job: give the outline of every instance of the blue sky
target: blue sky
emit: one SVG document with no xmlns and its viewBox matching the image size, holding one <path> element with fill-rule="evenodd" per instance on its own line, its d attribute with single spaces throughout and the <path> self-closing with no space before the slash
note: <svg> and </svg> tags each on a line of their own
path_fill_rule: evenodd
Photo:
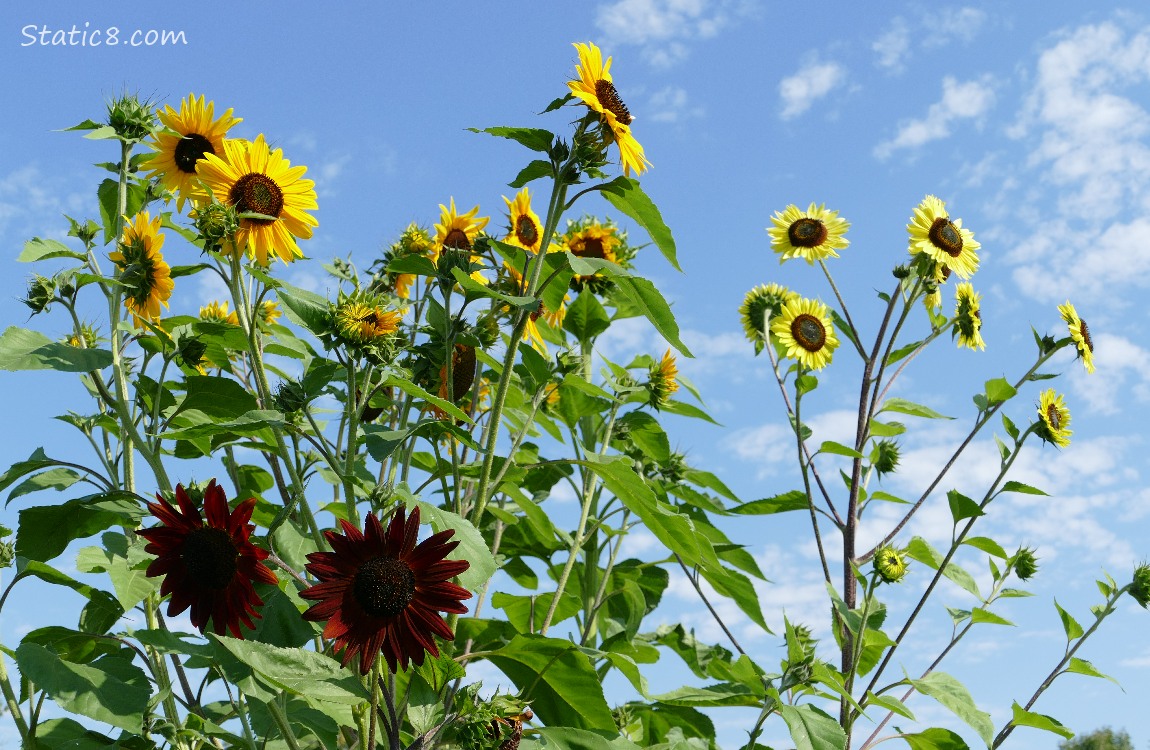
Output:
<svg viewBox="0 0 1150 750">
<path fill-rule="evenodd" d="M 0 240 L 12 259 L 29 236 L 62 236 L 62 214 L 93 216 L 94 162 L 115 159 L 108 146 L 54 131 L 101 113 L 103 100 L 126 87 L 174 105 L 191 90 L 245 118 L 232 135 L 265 135 L 317 182 L 320 227 L 304 252 L 319 261 L 349 254 L 363 267 L 412 220 L 430 225 L 449 196 L 501 222 L 506 185 L 529 158 L 516 144 L 466 132 L 466 126 L 521 125 L 564 130 L 566 118 L 533 114 L 564 92 L 576 58 L 571 42 L 593 40 L 614 57 L 615 84 L 636 118 L 633 130 L 655 167 L 641 180 L 676 235 L 683 275 L 651 251 L 640 253 L 639 267 L 670 299 L 696 359 L 681 362 L 723 428 L 673 422 L 673 438 L 697 466 L 717 472 L 746 500 L 797 487 L 783 412 L 766 365 L 743 339 L 735 310 L 751 286 L 772 281 L 830 300 L 818 269 L 774 259 L 764 227 L 787 204 L 825 203 L 851 222 L 850 245 L 831 266 L 857 321 L 872 337 L 879 315 L 872 290 L 890 288 L 890 268 L 906 256 L 906 221 L 925 193 L 938 194 L 981 242 L 984 354 L 958 350 L 941 340 L 901 382 L 900 393 L 960 419 L 913 432 L 894 490 L 912 493 L 973 417 L 968 394 L 987 377 L 1017 376 L 1032 360 L 1030 326 L 1062 336 L 1056 305 L 1071 298 L 1094 332 L 1098 372 L 1088 378 L 1068 355 L 1056 360 L 1076 433 L 1069 449 L 1031 446 L 1015 477 L 1047 489 L 1053 497 L 1002 499 L 989 528 L 1007 546 L 1033 544 L 1044 562 L 1031 599 L 1014 601 L 1005 611 L 1021 628 L 989 630 L 946 662 L 1001 726 L 1012 699 L 1024 700 L 1062 650 L 1052 597 L 1085 620 L 1098 597 L 1092 580 L 1105 568 L 1122 583 L 1150 552 L 1150 491 L 1145 488 L 1150 345 L 1144 299 L 1150 277 L 1150 17 L 1135 4 L 1058 2 L 830 4 L 700 0 L 612 0 L 577 4 L 513 3 L 341 4 L 338 10 L 301 3 L 167 5 L 51 3 L 0 9 L 0 92 L 6 112 L 0 123 Z M 1067 676 L 1036 707 L 1077 729 L 1124 726 L 1140 748 L 1150 741 L 1141 698 L 1150 692 L 1149 614 L 1127 600 L 1083 655 L 1124 685 Z M 822 586 L 803 524 L 765 520 L 729 530 L 755 553 L 773 584 L 761 588 L 766 618 L 823 622 Z M 3 374 L 10 426 L 0 438 L 0 464 L 24 459 L 36 445 L 82 449 L 50 414 L 88 408 L 78 383 L 64 376 Z M 840 355 L 807 411 L 817 439 L 850 440 L 858 367 Z M 26 34 L 85 25 L 92 29 L 184 31 L 186 46 L 40 46 Z M 603 346 L 611 358 L 664 350 L 650 327 L 626 323 Z M 29 269 L 12 261 L 0 282 L 0 311 L 6 324 L 26 325 L 27 311 L 18 301 Z M 674 577 L 667 619 L 682 619 L 714 642 L 722 635 L 692 602 L 684 580 Z M 0 617 L 0 635 L 7 646 L 40 622 L 32 588 Z M 979 492 L 995 450 L 988 434 L 951 478 L 967 495 Z M 911 530 L 939 543 L 948 534 L 949 515 L 942 501 L 926 507 Z M 768 664 L 777 657 L 773 640 L 753 636 L 732 607 L 722 611 Z M 943 633 L 945 604 L 964 604 L 958 590 L 944 590 L 921 633 Z M 749 718 L 718 713 L 723 745 L 737 746 Z M 177 287 L 175 307 L 191 310 L 214 290 Z M 1015 747 L 1055 747 L 1054 735 L 1017 733 Z M 1029 420 L 1037 387 L 1012 402 L 1015 421 Z M 293 266 L 292 281 L 324 289 L 320 274 Z M 57 336 L 58 318 L 37 318 L 28 325 Z M 929 662 L 927 651 L 909 649 L 908 671 Z M 950 716 L 918 703 L 926 720 L 951 723 Z M 603 213 L 607 205 L 590 201 L 575 209 Z M 894 604 L 913 594 L 913 576 Z"/>
</svg>

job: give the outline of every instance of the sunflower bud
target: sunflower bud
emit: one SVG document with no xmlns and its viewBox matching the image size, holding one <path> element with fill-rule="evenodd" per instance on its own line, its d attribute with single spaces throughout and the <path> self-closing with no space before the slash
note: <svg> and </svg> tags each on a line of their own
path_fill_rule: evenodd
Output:
<svg viewBox="0 0 1150 750">
<path fill-rule="evenodd" d="M 100 231 L 100 226 L 91 220 L 87 220 L 82 224 L 74 219 L 66 216 L 71 225 L 67 235 L 77 238 L 89 249 L 93 247 L 96 237 Z"/>
<path fill-rule="evenodd" d="M 908 564 L 903 552 L 892 546 L 886 546 L 879 549 L 874 556 L 874 569 L 885 583 L 896 583 L 902 580 L 907 572 Z"/>
<path fill-rule="evenodd" d="M 1033 577 L 1038 571 L 1038 560 L 1032 548 L 1020 548 L 1011 559 L 1011 565 L 1015 573 L 1021 581 L 1026 581 Z"/>
<path fill-rule="evenodd" d="M 142 140 L 152 132 L 154 125 L 154 114 L 150 103 L 141 101 L 136 94 L 124 94 L 108 103 L 107 107 L 108 115 L 107 124 L 114 129 L 119 139 L 123 141 L 137 142 Z"/>
<path fill-rule="evenodd" d="M 493 346 L 499 339 L 500 329 L 500 325 L 498 317 L 494 312 L 488 312 L 480 316 L 476 322 L 475 333 L 481 344 L 485 348 Z"/>
<path fill-rule="evenodd" d="M 93 349 L 97 347 L 98 343 L 98 336 L 95 330 L 90 324 L 80 324 L 79 329 L 70 334 L 64 339 L 63 343 L 76 348 L 86 348 Z"/>
<path fill-rule="evenodd" d="M 14 547 L 14 543 L 10 541 L 2 541 L 3 537 L 11 536 L 12 531 L 4 526 L 0 526 L 0 568 L 5 568 L 11 565 L 15 556 Z"/>
<path fill-rule="evenodd" d="M 907 279 L 911 273 L 911 269 L 907 264 L 903 264 L 894 267 L 892 270 L 892 274 L 895 278 L 900 280 Z"/>
<path fill-rule="evenodd" d="M 205 365 L 205 355 L 208 346 L 194 335 L 177 335 L 175 342 L 176 354 L 180 362 L 190 368 L 199 369 Z"/>
<path fill-rule="evenodd" d="M 471 255 L 468 251 L 444 247 L 436 262 L 437 278 L 442 289 L 452 289 L 457 282 L 452 272 L 456 267 L 470 274 Z"/>
<path fill-rule="evenodd" d="M 900 459 L 899 446 L 895 441 L 885 439 L 880 441 L 875 445 L 871 455 L 871 462 L 877 472 L 881 475 L 888 474 L 894 471 L 897 467 Z"/>
<path fill-rule="evenodd" d="M 1150 564 L 1144 563 L 1137 567 L 1134 573 L 1133 580 L 1129 590 L 1130 595 L 1136 600 L 1141 607 L 1147 608 L 1150 603 Z"/>
<path fill-rule="evenodd" d="M 303 410 L 309 401 L 307 392 L 300 382 L 293 380 L 289 380 L 280 383 L 273 397 L 273 403 L 276 409 L 284 413 L 289 414 Z"/>
<path fill-rule="evenodd" d="M 215 202 L 211 202 L 197 209 L 195 213 L 195 225 L 207 248 L 211 249 L 219 247 L 224 239 L 232 235 L 238 230 L 239 220 L 233 207 Z"/>
<path fill-rule="evenodd" d="M 43 312 L 48 309 L 55 297 L 56 283 L 55 279 L 36 275 L 29 281 L 27 295 L 21 301 L 36 314 Z"/>
<path fill-rule="evenodd" d="M 669 348 L 661 361 L 657 364 L 651 366 L 649 370 L 649 378 L 647 386 L 649 393 L 649 404 L 655 408 L 659 408 L 665 405 L 679 388 L 677 377 L 678 372 L 674 356 Z"/>
</svg>

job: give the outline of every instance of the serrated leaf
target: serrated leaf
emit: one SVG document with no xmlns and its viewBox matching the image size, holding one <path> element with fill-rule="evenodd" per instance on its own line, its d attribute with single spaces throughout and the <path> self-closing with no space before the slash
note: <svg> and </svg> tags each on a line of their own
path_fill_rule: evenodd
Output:
<svg viewBox="0 0 1150 750">
<path fill-rule="evenodd" d="M 1008 559 L 1008 555 L 1002 547 L 992 539 L 985 537 L 976 536 L 978 537 L 970 537 L 964 540 L 963 543 L 981 550 L 989 554 L 1002 559 Z"/>
<path fill-rule="evenodd" d="M 906 549 L 907 556 L 925 564 L 936 570 L 940 567 L 943 556 L 922 538 L 916 536 L 911 540 Z M 982 598 L 976 583 L 971 575 L 952 561 L 946 567 L 943 572 L 947 578 L 981 600 Z"/>
<path fill-rule="evenodd" d="M 1003 378 L 997 378 L 986 381 L 985 386 L 985 395 L 989 405 L 993 405 L 1004 402 L 1016 395 L 1017 391 L 1010 383 Z"/>
<path fill-rule="evenodd" d="M 22 251 L 16 260 L 20 262 L 29 262 L 64 257 L 82 261 L 87 261 L 87 256 L 83 253 L 77 252 L 60 242 L 54 240 L 35 237 L 25 243 Z"/>
<path fill-rule="evenodd" d="M 797 706 L 782 704 L 779 709 L 781 715 L 788 728 L 796 750 L 842 750 L 846 745 L 846 735 L 836 720 L 821 710 L 810 704 L 804 704 Z"/>
<path fill-rule="evenodd" d="M 1067 639 L 1071 641 L 1080 637 L 1084 634 L 1084 630 L 1074 617 L 1061 607 L 1055 598 L 1054 603 L 1062 622 Z"/>
<path fill-rule="evenodd" d="M 478 591 L 495 572 L 497 565 L 482 535 L 469 521 L 450 511 L 439 509 L 419 499 L 421 522 L 430 524 L 435 532 L 451 529 L 456 530 L 452 540 L 458 540 L 459 544 L 446 558 L 454 560 L 468 560 L 470 567 L 459 576 L 459 584 L 470 591 Z"/>
<path fill-rule="evenodd" d="M 1065 670 L 1067 672 L 1078 674 L 1109 680 L 1117 685 L 1118 681 L 1114 678 L 1101 672 L 1095 668 L 1091 662 L 1072 656 Z"/>
<path fill-rule="evenodd" d="M 134 682 L 126 682 L 95 665 L 76 664 L 63 661 L 57 654 L 42 646 L 32 643 L 25 643 L 16 650 L 16 658 L 21 674 L 46 692 L 62 709 L 135 733 L 142 732 L 143 713 L 147 707 L 150 690 Z M 125 666 L 143 674 L 138 668 L 124 661 Z"/>
<path fill-rule="evenodd" d="M 794 490 L 768 498 L 752 501 L 730 508 L 730 513 L 745 515 L 765 515 L 800 510 L 807 510 L 809 506 L 806 494 L 799 490 Z"/>
<path fill-rule="evenodd" d="M 972 623 L 986 623 L 1010 626 L 1014 626 L 1014 623 L 988 610 L 976 606 L 972 611 Z"/>
<path fill-rule="evenodd" d="M 601 187 L 604 198 L 616 208 L 643 227 L 664 256 L 676 270 L 681 271 L 676 255 L 676 245 L 670 230 L 665 223 L 658 209 L 642 189 L 638 181 L 624 176 L 620 176 Z"/>
<path fill-rule="evenodd" d="M 0 369 L 11 371 L 44 370 L 81 373 L 101 370 L 112 365 L 112 352 L 100 349 L 79 348 L 53 341 L 39 332 L 11 326 L 0 337 Z"/>
<path fill-rule="evenodd" d="M 845 456 L 853 458 L 863 458 L 862 454 L 852 448 L 833 441 L 824 441 L 819 448 L 818 452 L 822 453 Z"/>
<path fill-rule="evenodd" d="M 969 692 L 964 685 L 951 675 L 941 672 L 933 672 L 918 680 L 908 679 L 910 684 L 925 695 L 933 698 L 973 728 L 984 741 L 989 749 L 993 740 L 994 726 L 989 713 L 983 712 L 977 708 Z"/>
<path fill-rule="evenodd" d="M 1026 484 L 1012 480 L 1005 483 L 1001 491 L 1044 496 L 1049 494 L 1042 490 Z"/>
<path fill-rule="evenodd" d="M 551 163 L 543 160 L 534 160 L 521 170 L 513 181 L 509 183 L 509 187 L 518 189 L 535 180 L 540 178 L 549 177 L 554 174 L 554 169 Z"/>
<path fill-rule="evenodd" d="M 933 419 L 953 419 L 953 418 L 937 412 L 923 405 L 899 398 L 889 398 L 883 404 L 878 413 L 886 411 Z"/>
<path fill-rule="evenodd" d="M 903 702 L 894 696 L 886 695 L 877 695 L 872 692 L 868 692 L 866 698 L 867 705 L 877 705 L 887 710 L 900 715 L 912 721 L 916 720 L 914 714 L 907 708 Z"/>
<path fill-rule="evenodd" d="M 950 730 L 942 728 L 931 728 L 919 733 L 898 735 L 907 742 L 911 750 L 969 750 L 967 743 L 957 734 Z"/>
<path fill-rule="evenodd" d="M 1031 727 L 1051 732 L 1068 739 L 1073 737 L 1074 733 L 1055 719 L 1049 716 L 1028 711 L 1021 707 L 1015 700 L 1012 704 L 1013 717 L 1011 722 L 1017 726 Z"/>
</svg>

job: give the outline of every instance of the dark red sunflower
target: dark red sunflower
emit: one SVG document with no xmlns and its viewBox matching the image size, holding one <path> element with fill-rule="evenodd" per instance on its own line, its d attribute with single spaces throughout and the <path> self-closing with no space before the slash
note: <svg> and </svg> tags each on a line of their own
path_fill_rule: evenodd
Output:
<svg viewBox="0 0 1150 750">
<path fill-rule="evenodd" d="M 161 595 L 171 594 L 167 615 L 176 616 L 191 607 L 191 623 L 203 633 L 212 619 L 215 634 L 223 635 L 226 628 L 234 637 L 241 638 L 240 622 L 253 629 L 253 618 L 260 618 L 257 608 L 264 603 L 254 590 L 253 581 L 276 585 L 277 576 L 261 562 L 269 556 L 268 552 L 253 545 L 249 539 L 255 527 L 248 523 L 256 502 L 254 498 L 241 502 L 234 511 L 230 510 L 223 490 L 213 479 L 204 491 L 204 508 L 207 524 L 181 484 L 176 487 L 178 510 L 157 494 L 158 503 L 148 503 L 148 508 L 162 524 L 137 532 L 149 542 L 144 551 L 158 556 L 147 568 L 147 576 L 165 576 L 160 589 Z"/>
<path fill-rule="evenodd" d="M 417 544 L 420 514 L 417 506 L 406 520 L 403 506 L 394 513 L 386 531 L 373 513 L 367 516 L 364 533 L 341 519 L 343 534 L 330 530 L 324 533 L 333 551 L 310 553 L 306 569 L 321 582 L 301 592 L 300 597 L 317 601 L 302 616 L 309 621 L 326 621 L 323 637 L 335 640 L 335 650 L 343 649 L 342 662 L 345 667 L 358 652 L 360 672 L 367 675 L 381 650 L 392 672 L 406 667 L 409 661 L 422 666 L 425 652 L 440 655 L 433 634 L 452 641 L 455 635 L 440 616 L 439 612 L 464 614 L 469 610 L 459 602 L 473 595 L 449 580 L 468 569 L 468 561 L 444 559 L 460 542 L 448 540 L 456 531 L 447 528 Z"/>
</svg>

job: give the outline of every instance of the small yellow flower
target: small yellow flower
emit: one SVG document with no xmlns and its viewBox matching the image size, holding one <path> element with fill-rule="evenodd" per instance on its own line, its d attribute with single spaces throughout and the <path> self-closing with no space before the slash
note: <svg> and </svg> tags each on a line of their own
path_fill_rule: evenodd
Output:
<svg viewBox="0 0 1150 750">
<path fill-rule="evenodd" d="M 678 391 L 679 387 L 677 380 L 678 371 L 676 361 L 669 348 L 659 363 L 650 367 L 648 385 L 650 405 L 659 408 L 665 405 L 673 394 Z"/>
<path fill-rule="evenodd" d="M 1064 305 L 1059 305 L 1058 309 L 1064 321 L 1067 325 L 1070 335 L 1076 346 L 1079 357 L 1082 361 L 1085 369 L 1089 375 L 1095 373 L 1095 366 L 1093 360 L 1094 347 L 1090 333 L 1086 323 L 1079 316 L 1073 304 L 1068 300 Z"/>
<path fill-rule="evenodd" d="M 645 157 L 643 148 L 632 134 L 630 126 L 634 118 L 622 100 L 614 84 L 610 71 L 612 60 L 610 56 L 603 62 L 601 50 L 594 44 L 574 43 L 580 59 L 576 69 L 577 79 L 568 82 L 571 92 L 583 102 L 591 111 L 599 114 L 601 123 L 606 126 L 605 131 L 618 146 L 620 151 L 620 158 L 625 174 L 629 176 L 633 172 L 637 175 L 642 174 L 651 165 Z"/>
<path fill-rule="evenodd" d="M 780 255 L 780 263 L 793 258 L 803 258 L 810 264 L 831 257 L 839 257 L 835 250 L 848 247 L 850 241 L 843 237 L 850 225 L 847 221 L 838 217 L 838 211 L 827 211 L 824 206 L 812 202 L 806 211 L 802 211 L 795 205 L 790 205 L 782 212 L 776 212 L 771 218 L 773 226 L 766 229 L 772 240 L 772 249 Z"/>
<path fill-rule="evenodd" d="M 396 332 L 402 316 L 398 311 L 387 311 L 371 301 L 352 297 L 344 301 L 336 307 L 334 317 L 336 328 L 340 336 L 349 344 L 362 346 L 371 344 Z"/>
<path fill-rule="evenodd" d="M 980 332 L 982 323 L 980 311 L 980 304 L 981 294 L 974 291 L 972 286 L 968 281 L 957 284 L 956 291 L 957 298 L 955 314 L 954 331 L 958 339 L 958 346 L 969 348 L 973 350 L 985 350 L 985 343 Z"/>
<path fill-rule="evenodd" d="M 118 250 L 109 254 L 109 258 L 115 263 L 120 272 L 119 280 L 123 285 L 125 307 L 132 313 L 137 324 L 142 320 L 155 321 L 161 316 L 161 306 L 167 307 L 174 288 L 170 267 L 164 260 L 160 251 L 166 237 L 159 233 L 162 219 L 159 215 L 153 220 L 147 211 L 136 214 L 130 221 L 125 217 L 125 224 Z"/>
<path fill-rule="evenodd" d="M 1042 440 L 1052 443 L 1061 449 L 1070 445 L 1070 436 L 1072 432 L 1069 428 L 1071 417 L 1069 410 L 1065 405 L 1063 396 L 1052 388 L 1044 391 L 1040 394 L 1040 401 L 1038 405 L 1038 413 L 1040 418 L 1037 433 Z"/>
<path fill-rule="evenodd" d="M 924 253 L 942 267 L 957 274 L 963 280 L 968 279 L 978 270 L 979 260 L 977 252 L 980 246 L 969 229 L 963 228 L 961 219 L 951 220 L 947 212 L 943 201 L 932 195 L 927 195 L 915 210 L 907 227 L 909 235 L 909 251 L 911 255 Z"/>
<path fill-rule="evenodd" d="M 839 345 L 827 308 L 821 301 L 799 297 L 788 300 L 770 325 L 770 329 L 784 349 L 784 356 L 796 360 L 803 366 L 813 370 L 820 370 L 830 363 L 834 351 Z"/>
</svg>

